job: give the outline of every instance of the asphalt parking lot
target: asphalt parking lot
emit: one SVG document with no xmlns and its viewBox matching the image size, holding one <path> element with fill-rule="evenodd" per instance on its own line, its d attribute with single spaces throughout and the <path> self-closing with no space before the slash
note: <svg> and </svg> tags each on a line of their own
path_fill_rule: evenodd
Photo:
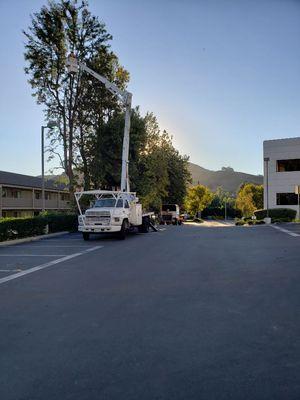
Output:
<svg viewBox="0 0 300 400">
<path fill-rule="evenodd" d="M 186 226 L 170 227 L 158 233 L 129 235 L 124 242 L 110 236 L 96 237 L 85 243 L 79 233 L 15 246 L 0 247 L 0 373 L 0 398 L 7 400 L 100 400 L 127 399 L 131 400 L 268 399 L 300 399 L 300 326 L 299 319 L 300 299 L 300 238 L 268 226 L 246 227 L 208 227 Z"/>
<path fill-rule="evenodd" d="M 92 241 L 87 242 L 83 241 L 81 235 L 77 234 L 67 234 L 63 236 L 25 243 L 12 246 L 0 246 L 0 284 L 12 279 L 16 279 L 24 275 L 32 273 L 40 269 L 50 268 L 49 267 L 83 255 L 91 251 L 97 251 L 104 247 L 103 245 Z"/>
</svg>

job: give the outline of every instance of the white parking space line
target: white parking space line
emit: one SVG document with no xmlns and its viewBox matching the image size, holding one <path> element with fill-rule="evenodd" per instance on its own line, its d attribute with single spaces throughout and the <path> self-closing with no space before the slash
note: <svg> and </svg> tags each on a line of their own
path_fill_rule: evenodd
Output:
<svg viewBox="0 0 300 400">
<path fill-rule="evenodd" d="M 55 257 L 66 256 L 63 254 L 30 254 L 0 254 L 0 257 Z"/>
<path fill-rule="evenodd" d="M 271 225 L 272 228 L 276 229 L 293 237 L 299 237 L 300 235 L 300 234 L 298 234 L 283 228 L 277 226 Z"/>
<path fill-rule="evenodd" d="M 84 251 L 65 256 L 61 258 L 51 261 L 47 263 L 43 264 L 37 266 L 5 277 L 0 279 L 0 284 L 6 283 L 7 282 L 35 272 L 52 266 L 74 258 L 89 252 L 97 250 L 102 248 L 105 246 L 96 246 Z"/>
<path fill-rule="evenodd" d="M 26 248 L 45 248 L 43 247 L 52 248 L 72 248 L 80 248 L 80 247 L 84 248 L 88 248 L 88 246 L 86 245 L 55 245 L 57 244 L 49 245 L 51 244 L 44 245 L 37 244 L 35 245 L 26 245 Z M 15 245 L 14 248 L 24 248 L 24 245 L 22 244 L 18 245 Z"/>
<path fill-rule="evenodd" d="M 79 241 L 83 242 L 83 239 L 76 238 L 72 239 L 74 238 L 67 238 L 65 239 L 43 239 L 46 240 L 50 243 L 51 242 L 60 242 L 60 243 L 64 240 L 64 242 L 68 242 Z"/>
</svg>

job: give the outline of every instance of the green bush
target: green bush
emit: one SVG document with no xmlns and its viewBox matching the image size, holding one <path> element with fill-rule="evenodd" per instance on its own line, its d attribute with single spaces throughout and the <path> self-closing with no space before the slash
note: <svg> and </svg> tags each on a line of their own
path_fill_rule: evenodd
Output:
<svg viewBox="0 0 300 400">
<path fill-rule="evenodd" d="M 262 220 L 249 220 L 248 223 L 248 225 L 259 225 L 264 224 L 266 223 Z"/>
<path fill-rule="evenodd" d="M 40 217 L 33 218 L 5 218 L 0 221 L 0 241 L 18 238 L 22 238 L 32 236 L 41 235 L 43 234 L 47 224 L 47 221 Z"/>
<path fill-rule="evenodd" d="M 49 227 L 49 233 L 53 233 L 63 231 L 76 231 L 78 223 L 77 222 L 77 215 L 59 214 L 49 214 L 44 217 Z"/>
<path fill-rule="evenodd" d="M 242 226 L 246 224 L 246 221 L 242 220 L 239 220 L 235 222 L 235 225 L 238 226 Z"/>
<path fill-rule="evenodd" d="M 290 222 L 294 220 L 292 218 L 292 220 L 289 218 L 272 218 L 272 223 L 281 223 Z"/>
<path fill-rule="evenodd" d="M 255 225 L 259 225 L 264 224 L 266 223 L 262 220 L 256 220 L 255 223 Z"/>
<path fill-rule="evenodd" d="M 209 206 L 202 211 L 201 214 L 202 217 L 205 218 L 209 216 L 216 217 L 225 217 L 225 211 L 224 207 L 215 207 Z M 227 217 L 230 218 L 241 218 L 242 214 L 241 214 L 240 210 L 238 210 L 229 206 L 227 208 Z"/>
<path fill-rule="evenodd" d="M 47 214 L 47 215 L 35 217 L 27 218 L 10 218 L 0 219 L 0 241 L 22 238 L 33 236 L 41 235 L 45 233 L 48 224 L 49 229 L 49 233 L 52 233 L 62 231 L 75 231 L 77 228 L 77 215 L 57 214 Z"/>
<path fill-rule="evenodd" d="M 203 223 L 204 221 L 202 219 L 198 218 L 194 218 L 193 221 L 194 222 L 199 223 Z"/>
<path fill-rule="evenodd" d="M 269 209 L 269 216 L 272 220 L 273 223 L 274 221 L 275 220 L 284 220 L 284 222 L 289 222 L 294 220 L 297 214 L 296 210 L 284 208 L 277 208 L 273 209 Z M 258 210 L 254 212 L 255 217 L 256 216 L 257 220 L 261 220 L 267 217 L 267 210 L 263 209 L 264 210 Z"/>
</svg>

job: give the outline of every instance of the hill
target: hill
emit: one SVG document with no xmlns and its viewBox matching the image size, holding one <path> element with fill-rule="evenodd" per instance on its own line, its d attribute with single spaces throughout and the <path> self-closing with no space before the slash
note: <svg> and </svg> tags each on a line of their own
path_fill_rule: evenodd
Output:
<svg viewBox="0 0 300 400">
<path fill-rule="evenodd" d="M 193 185 L 202 184 L 209 187 L 213 192 L 220 186 L 225 190 L 229 192 L 235 193 L 238 189 L 241 184 L 245 182 L 249 182 L 257 184 L 263 184 L 263 175 L 254 175 L 235 171 L 229 167 L 223 167 L 222 170 L 216 171 L 209 170 L 199 166 L 190 162 L 189 165 L 189 169 L 191 173 Z"/>
</svg>

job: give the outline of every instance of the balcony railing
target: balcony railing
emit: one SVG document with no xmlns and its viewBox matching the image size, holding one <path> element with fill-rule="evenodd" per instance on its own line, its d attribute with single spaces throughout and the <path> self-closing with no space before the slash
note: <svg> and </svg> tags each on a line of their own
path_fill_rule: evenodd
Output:
<svg viewBox="0 0 300 400">
<path fill-rule="evenodd" d="M 11 209 L 42 209 L 43 204 L 42 203 L 42 199 L 20 198 L 2 198 L 2 208 Z M 56 199 L 52 199 L 48 200 L 46 198 L 45 203 L 45 209 L 68 209 L 70 206 L 68 201 L 64 201 Z"/>
</svg>

